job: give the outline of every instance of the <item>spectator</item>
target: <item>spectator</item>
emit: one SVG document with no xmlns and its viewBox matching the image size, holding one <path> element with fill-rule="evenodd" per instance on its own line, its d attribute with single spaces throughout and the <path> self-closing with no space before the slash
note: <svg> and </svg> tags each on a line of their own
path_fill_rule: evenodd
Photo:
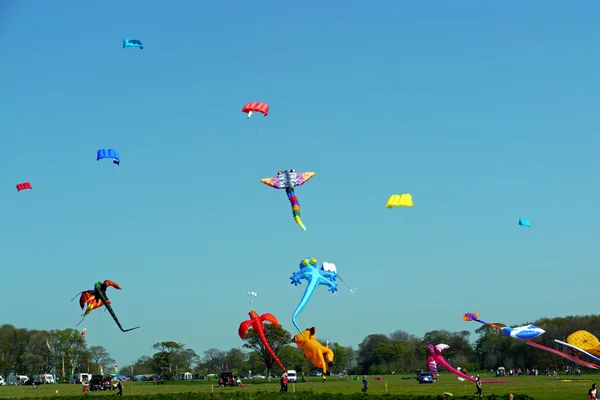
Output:
<svg viewBox="0 0 600 400">
<path fill-rule="evenodd" d="M 479 396 L 481 399 L 482 395 L 482 385 L 479 374 L 478 376 L 477 374 L 476 379 L 476 386 L 477 390 L 475 394 L 475 396 Z"/>
<path fill-rule="evenodd" d="M 368 388 L 368 383 L 366 375 L 364 376 L 363 377 L 362 383 L 363 385 L 362 391 L 366 396 Z"/>
<path fill-rule="evenodd" d="M 588 392 L 588 400 L 596 400 L 598 399 L 597 394 L 597 385 L 594 383 Z"/>
</svg>

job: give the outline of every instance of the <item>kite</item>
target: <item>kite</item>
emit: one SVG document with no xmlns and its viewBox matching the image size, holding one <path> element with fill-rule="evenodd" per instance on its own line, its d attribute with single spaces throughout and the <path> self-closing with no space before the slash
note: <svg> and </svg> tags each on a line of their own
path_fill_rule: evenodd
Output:
<svg viewBox="0 0 600 400">
<path fill-rule="evenodd" d="M 387 202 L 386 207 L 391 209 L 393 207 L 413 207 L 414 205 L 412 197 L 412 195 L 407 193 L 405 194 L 397 194 L 391 195 Z"/>
<path fill-rule="evenodd" d="M 293 274 L 290 278 L 292 284 L 296 286 L 301 283 L 301 279 L 306 279 L 308 283 L 307 287 L 299 303 L 292 316 L 292 322 L 299 332 L 301 332 L 295 319 L 304 308 L 312 296 L 314 292 L 319 285 L 326 285 L 333 294 L 337 291 L 337 283 L 335 282 L 337 273 L 329 271 L 325 271 L 323 268 L 319 269 L 316 258 L 305 258 L 299 263 L 300 270 L 293 273 Z"/>
<path fill-rule="evenodd" d="M 323 380 L 327 379 L 326 378 L 327 367 L 333 367 L 334 354 L 332 350 L 318 342 L 315 336 L 316 328 L 311 326 L 293 337 L 292 342 L 296 344 L 298 348 L 304 350 L 304 357 L 309 360 L 310 360 L 313 365 L 321 369 L 323 373 Z"/>
<path fill-rule="evenodd" d="M 554 342 L 555 342 L 564 346 L 574 351 L 586 356 L 590 358 L 596 362 L 600 363 L 600 358 L 574 345 L 555 339 Z"/>
<path fill-rule="evenodd" d="M 87 329 L 85 328 L 84 328 L 81 333 L 82 337 L 83 336 L 87 333 Z"/>
<path fill-rule="evenodd" d="M 276 326 L 279 326 L 278 320 L 272 314 L 266 313 L 259 316 L 256 311 L 252 310 L 248 313 L 250 320 L 245 321 L 240 324 L 238 332 L 241 339 L 245 340 L 246 332 L 252 327 L 259 337 L 262 344 L 282 370 L 285 372 L 287 371 L 272 349 L 265 336 L 264 325 L 264 321 L 269 322 Z"/>
<path fill-rule="evenodd" d="M 313 177 L 316 173 L 312 172 L 302 172 L 304 173 L 297 172 L 293 169 L 288 170 L 279 171 L 276 176 L 269 178 L 265 178 L 261 179 L 261 182 L 269 186 L 277 189 L 281 189 L 285 188 L 287 196 L 292 208 L 294 220 L 303 230 L 307 230 L 303 223 L 300 216 L 300 205 L 294 191 L 294 187 L 301 186 Z"/>
<path fill-rule="evenodd" d="M 249 119 L 253 113 L 254 112 L 258 112 L 263 113 L 265 117 L 268 115 L 269 111 L 269 105 L 265 103 L 259 102 L 250 102 L 246 104 L 242 107 L 242 112 L 247 113 L 247 118 Z"/>
<path fill-rule="evenodd" d="M 580 330 L 573 333 L 567 337 L 567 343 L 571 344 L 592 354 L 600 357 L 600 342 L 597 337 L 590 333 L 584 330 Z"/>
<path fill-rule="evenodd" d="M 99 149 L 97 152 L 97 161 L 101 160 L 106 158 L 113 159 L 113 163 L 117 165 L 120 165 L 120 156 L 118 152 L 114 149 Z"/>
<path fill-rule="evenodd" d="M 531 224 L 529 220 L 523 219 L 519 219 L 518 223 L 520 226 L 527 227 L 531 227 Z"/>
<path fill-rule="evenodd" d="M 257 293 L 255 292 L 248 292 L 248 296 L 250 296 L 251 297 L 250 302 L 251 305 L 252 303 L 252 297 L 257 297 Z"/>
<path fill-rule="evenodd" d="M 439 377 L 439 373 L 437 369 L 438 364 L 444 367 L 449 371 L 453 373 L 458 376 L 470 381 L 475 382 L 475 378 L 469 376 L 453 367 L 446 361 L 442 355 L 442 351 L 446 349 L 450 348 L 450 346 L 443 344 L 439 344 L 435 346 L 428 344 L 427 349 L 430 355 L 427 361 L 427 366 L 431 374 L 435 377 Z M 491 383 L 509 383 L 511 382 L 500 380 L 482 380 L 480 381 L 482 384 Z"/>
<path fill-rule="evenodd" d="M 479 313 L 466 313 L 463 317 L 463 321 L 476 321 L 484 325 L 489 326 L 493 328 L 501 331 L 508 336 L 515 338 L 522 339 L 529 339 L 534 338 L 543 334 L 546 331 L 534 325 L 529 325 L 517 327 L 516 328 L 504 327 L 494 324 L 489 323 L 482 320 L 478 319 Z"/>
<path fill-rule="evenodd" d="M 140 326 L 128 329 L 124 329 L 113 310 L 111 304 L 111 302 L 106 295 L 106 291 L 108 287 L 113 287 L 118 290 L 122 288 L 115 282 L 110 280 L 106 280 L 103 282 L 96 282 L 94 285 L 94 289 L 80 292 L 79 304 L 83 311 L 85 309 L 82 320 L 77 324 L 78 326 L 91 311 L 100 307 L 105 306 L 122 332 L 126 332 L 140 328 Z M 74 299 L 78 296 L 76 295 L 73 299 Z M 85 307 L 87 303 L 87 308 Z"/>
<path fill-rule="evenodd" d="M 575 363 L 591 369 L 600 369 L 600 365 L 598 365 L 588 362 L 582 360 L 576 357 L 560 351 L 531 341 L 527 341 L 526 344 L 539 349 L 550 352 L 554 354 L 569 360 Z"/>
<path fill-rule="evenodd" d="M 144 48 L 142 43 L 140 40 L 134 39 L 124 39 L 123 42 L 123 48 L 138 48 L 141 50 Z"/>
<path fill-rule="evenodd" d="M 24 182 L 16 185 L 17 191 L 18 192 L 22 190 L 23 190 L 27 189 L 32 190 L 32 186 L 31 186 L 30 182 Z"/>
</svg>

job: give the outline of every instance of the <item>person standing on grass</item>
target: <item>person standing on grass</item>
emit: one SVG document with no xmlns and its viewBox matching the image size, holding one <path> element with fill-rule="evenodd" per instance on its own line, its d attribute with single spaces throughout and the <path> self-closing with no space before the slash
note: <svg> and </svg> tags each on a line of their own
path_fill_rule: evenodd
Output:
<svg viewBox="0 0 600 400">
<path fill-rule="evenodd" d="M 119 396 L 123 396 L 122 395 L 123 386 L 121 380 L 119 380 L 117 385 L 118 391 L 117 395 Z"/>
<path fill-rule="evenodd" d="M 475 396 L 479 396 L 481 399 L 482 395 L 482 385 L 479 374 L 478 376 L 477 374 L 476 379 L 476 386 L 477 390 L 475 394 Z"/>
<path fill-rule="evenodd" d="M 366 395 L 367 393 L 368 388 L 368 384 L 367 377 L 365 376 L 363 376 L 362 384 L 363 384 L 362 392 Z"/>
<path fill-rule="evenodd" d="M 288 386 L 289 380 L 286 373 L 285 375 L 284 373 L 283 377 L 284 391 L 284 392 L 288 393 Z"/>
<path fill-rule="evenodd" d="M 588 400 L 596 400 L 598 399 L 597 394 L 598 396 L 597 385 L 594 383 L 588 392 Z"/>
</svg>

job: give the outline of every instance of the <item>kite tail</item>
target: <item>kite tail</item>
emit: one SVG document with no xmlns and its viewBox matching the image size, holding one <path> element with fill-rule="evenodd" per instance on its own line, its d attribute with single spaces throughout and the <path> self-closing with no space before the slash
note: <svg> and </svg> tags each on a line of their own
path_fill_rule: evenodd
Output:
<svg viewBox="0 0 600 400">
<path fill-rule="evenodd" d="M 494 324 L 485 322 L 485 321 L 474 318 L 473 320 L 483 324 L 499 330 L 503 329 L 499 326 Z"/>
<path fill-rule="evenodd" d="M 122 332 L 126 332 L 140 328 L 140 326 L 128 329 L 124 329 L 121 324 L 113 310 L 111 305 L 107 303 L 106 302 L 105 306 Z"/>
<path fill-rule="evenodd" d="M 296 195 L 292 188 L 286 188 L 286 194 L 287 192 L 288 199 L 291 205 L 293 214 L 293 217 L 296 223 L 304 230 L 306 230 L 306 228 L 301 219 L 300 214 L 300 205 Z"/>
<path fill-rule="evenodd" d="M 83 293 L 85 292 L 83 291 L 80 292 L 74 296 L 71 300 L 72 301 Z"/>
<path fill-rule="evenodd" d="M 258 329 L 258 333 L 261 340 L 266 349 L 273 358 L 280 368 L 285 372 L 287 371 L 285 367 L 282 364 L 275 353 L 270 346 L 268 342 L 262 329 Z"/>
<path fill-rule="evenodd" d="M 85 315 L 82 315 L 82 318 L 79 323 L 76 324 L 76 326 L 78 326 L 82 323 L 85 318 Z"/>
</svg>

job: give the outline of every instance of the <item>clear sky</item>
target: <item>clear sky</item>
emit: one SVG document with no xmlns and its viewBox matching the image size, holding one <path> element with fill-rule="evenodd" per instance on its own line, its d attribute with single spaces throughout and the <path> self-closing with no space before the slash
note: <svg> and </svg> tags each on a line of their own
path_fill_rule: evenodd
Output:
<svg viewBox="0 0 600 400">
<path fill-rule="evenodd" d="M 366 335 L 403 329 L 419 335 L 434 329 L 474 330 L 480 326 L 460 320 L 465 311 L 479 312 L 484 319 L 516 325 L 542 317 L 597 313 L 598 203 L 600 72 L 598 1 L 459 2 L 385 1 L 224 2 L 194 1 L 5 1 L 0 2 L 0 214 L 1 322 L 29 328 L 54 329 L 74 328 L 82 313 L 71 297 L 104 278 L 118 282 L 124 290 L 108 292 L 124 327 L 141 326 L 139 330 L 121 334 L 107 312 L 95 311 L 83 322 L 90 345 L 104 345 L 122 366 L 152 351 L 152 343 L 168 340 L 181 342 L 201 353 L 212 346 L 225 350 L 242 344 L 236 330 L 250 309 L 248 290 L 259 294 L 252 305 L 259 313 L 272 312 L 293 333 L 290 317 L 306 286 L 292 287 L 289 278 L 305 255 L 336 263 L 340 276 L 352 286 L 363 286 L 353 295 L 342 286 L 335 296 L 320 287 L 298 320 L 301 327 L 316 326 L 318 338 L 356 347 Z M 317 172 L 315 177 L 297 191 L 307 232 L 295 225 L 285 193 L 260 184 L 260 179 L 287 168 Z M 269 117 L 256 114 L 248 121 L 240 108 L 251 100 L 271 104 Z M 389 194 L 411 192 L 415 207 L 385 209 Z M 95 159 L 96 149 L 110 147 L 120 150 L 122 166 Z M 124 37 L 143 40 L 145 50 L 121 48 Z M 30 180 L 34 190 L 16 193 L 15 184 Z M 518 227 L 518 217 L 531 220 L 533 229 Z"/>
</svg>

